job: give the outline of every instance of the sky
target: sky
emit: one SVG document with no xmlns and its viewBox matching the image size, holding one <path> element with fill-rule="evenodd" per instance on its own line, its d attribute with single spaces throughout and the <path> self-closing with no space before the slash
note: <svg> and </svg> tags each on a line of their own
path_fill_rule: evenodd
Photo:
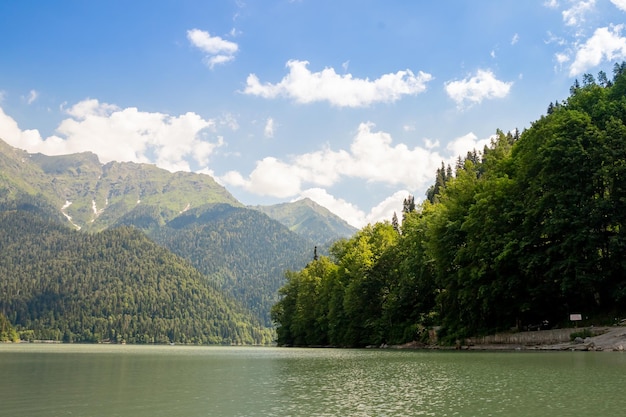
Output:
<svg viewBox="0 0 626 417">
<path fill-rule="evenodd" d="M 486 0 L 478 1 L 340 0 L 219 0 L 55 1 L 1 1 L 0 6 L 0 138 L 17 148 L 52 155 L 91 151 L 104 163 L 115 160 L 154 164 L 170 171 L 192 171 L 211 175 L 245 205 L 269 205 L 309 197 L 356 227 L 391 218 L 409 194 L 421 202 L 439 167 L 489 143 L 496 131 L 522 131 L 546 113 L 549 103 L 566 99 L 575 80 L 604 70 L 611 79 L 614 64 L 626 59 L 626 0 Z"/>
</svg>

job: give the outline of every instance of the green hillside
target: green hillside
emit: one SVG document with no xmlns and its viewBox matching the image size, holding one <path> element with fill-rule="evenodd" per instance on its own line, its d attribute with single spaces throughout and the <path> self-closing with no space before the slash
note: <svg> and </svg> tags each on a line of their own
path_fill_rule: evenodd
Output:
<svg viewBox="0 0 626 417">
<path fill-rule="evenodd" d="M 24 211 L 0 211 L 0 279 L 0 310 L 25 338 L 86 342 L 109 340 L 115 342 L 144 343 L 258 344 L 271 342 L 271 331 L 263 326 L 240 305 L 222 294 L 210 281 L 191 266 L 188 262 L 155 244 L 138 230 L 124 227 L 93 234 L 77 232 Z"/>
<path fill-rule="evenodd" d="M 225 204 L 214 204 L 185 212 L 172 220 L 162 227 L 148 231 L 150 237 L 176 254 L 189 260 L 193 266 L 216 282 L 218 286 L 252 311 L 267 325 L 271 326 L 270 311 L 271 307 L 278 299 L 277 289 L 284 284 L 285 271 L 300 269 L 313 258 L 314 244 L 298 235 L 264 214 L 257 211 Z M 142 221 L 150 217 L 144 216 Z"/>
</svg>

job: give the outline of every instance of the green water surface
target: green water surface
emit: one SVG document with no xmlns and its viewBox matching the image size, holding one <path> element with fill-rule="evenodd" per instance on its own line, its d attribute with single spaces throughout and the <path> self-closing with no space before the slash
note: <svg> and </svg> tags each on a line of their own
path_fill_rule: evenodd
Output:
<svg viewBox="0 0 626 417">
<path fill-rule="evenodd" d="M 2 344 L 0 348 L 0 416 L 182 416 L 551 416 L 626 416 L 626 355 L 616 352 L 447 352 L 419 351 L 152 346 Z"/>
</svg>

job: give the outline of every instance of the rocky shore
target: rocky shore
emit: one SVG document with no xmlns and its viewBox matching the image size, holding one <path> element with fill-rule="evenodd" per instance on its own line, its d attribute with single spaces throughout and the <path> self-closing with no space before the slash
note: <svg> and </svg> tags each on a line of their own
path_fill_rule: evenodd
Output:
<svg viewBox="0 0 626 417">
<path fill-rule="evenodd" d="M 458 347 L 467 350 L 526 350 L 559 351 L 626 351 L 626 327 L 622 326 L 613 327 L 595 327 L 579 329 L 569 329 L 547 330 L 528 332 L 523 332 L 507 335 L 496 335 L 485 338 L 468 339 Z M 577 337 L 572 341 L 569 334 L 585 332 L 592 335 L 585 337 Z"/>
</svg>

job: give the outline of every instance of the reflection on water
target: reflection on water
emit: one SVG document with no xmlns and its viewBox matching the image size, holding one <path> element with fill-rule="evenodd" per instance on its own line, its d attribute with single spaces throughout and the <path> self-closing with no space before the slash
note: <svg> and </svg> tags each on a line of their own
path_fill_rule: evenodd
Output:
<svg viewBox="0 0 626 417">
<path fill-rule="evenodd" d="M 0 345 L 0 416 L 282 416 L 559 416 L 622 415 L 626 405 L 626 397 L 620 392 L 626 366 L 626 356 L 617 352 L 501 353 L 477 352 L 445 352 L 314 349 L 60 345 Z"/>
</svg>

